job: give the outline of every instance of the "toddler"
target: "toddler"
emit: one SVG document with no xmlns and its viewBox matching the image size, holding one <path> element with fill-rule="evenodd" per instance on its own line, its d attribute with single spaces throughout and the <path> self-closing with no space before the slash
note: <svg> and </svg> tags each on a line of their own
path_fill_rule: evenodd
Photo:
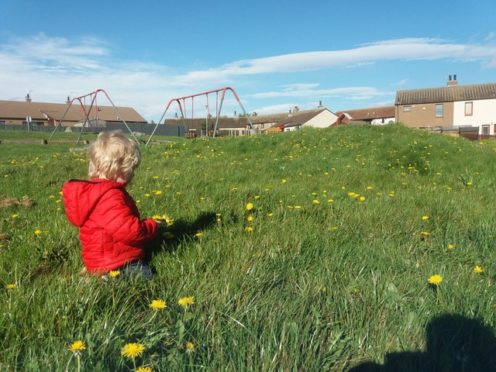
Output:
<svg viewBox="0 0 496 372">
<path fill-rule="evenodd" d="M 140 164 L 140 153 L 138 145 L 120 132 L 101 132 L 95 142 L 91 144 L 88 150 L 89 168 L 89 180 L 70 180 L 63 185 L 63 200 L 67 217 L 70 222 L 80 229 L 80 239 L 82 247 L 82 257 L 85 267 L 88 272 L 100 275 L 104 275 L 110 271 L 119 270 L 123 273 L 140 271 L 146 279 L 152 276 L 151 269 L 145 261 L 145 244 L 153 239 L 157 232 L 157 222 L 151 219 L 141 219 L 136 205 L 133 199 L 126 191 L 126 185 L 132 180 L 135 168 Z"/>
</svg>

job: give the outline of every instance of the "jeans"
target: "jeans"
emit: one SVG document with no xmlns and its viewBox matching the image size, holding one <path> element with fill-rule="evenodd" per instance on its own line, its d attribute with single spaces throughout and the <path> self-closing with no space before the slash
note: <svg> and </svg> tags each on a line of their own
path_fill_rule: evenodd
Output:
<svg viewBox="0 0 496 372">
<path fill-rule="evenodd" d="M 147 262 L 141 261 L 131 262 L 126 264 L 118 269 L 116 269 L 120 272 L 120 276 L 131 277 L 141 277 L 144 279 L 148 280 L 152 279 L 153 275 L 151 268 Z M 108 273 L 102 276 L 102 280 L 108 281 L 109 279 Z"/>
</svg>

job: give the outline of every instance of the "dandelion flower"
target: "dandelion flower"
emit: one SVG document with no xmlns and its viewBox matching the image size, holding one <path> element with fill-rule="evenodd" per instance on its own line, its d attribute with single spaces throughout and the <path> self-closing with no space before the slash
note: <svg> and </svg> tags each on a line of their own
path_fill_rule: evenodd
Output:
<svg viewBox="0 0 496 372">
<path fill-rule="evenodd" d="M 315 205 L 319 205 L 320 203 L 321 202 L 317 199 L 313 199 L 315 200 L 312 200 L 312 204 Z"/>
<path fill-rule="evenodd" d="M 194 296 L 191 296 L 187 297 L 182 297 L 178 300 L 178 304 L 184 308 L 188 308 L 191 305 L 195 303 L 194 300 Z"/>
<path fill-rule="evenodd" d="M 42 230 L 38 229 L 37 228 L 34 232 L 34 233 L 36 236 L 40 236 L 42 234 Z"/>
<path fill-rule="evenodd" d="M 456 246 L 456 245 L 452 243 L 448 243 L 447 248 L 449 250 L 453 250 Z"/>
<path fill-rule="evenodd" d="M 253 222 L 254 221 L 254 217 L 251 215 L 247 217 L 247 221 L 249 222 Z"/>
<path fill-rule="evenodd" d="M 120 271 L 118 270 L 113 270 L 109 272 L 108 275 L 109 277 L 114 278 L 118 277 L 120 275 Z"/>
<path fill-rule="evenodd" d="M 128 343 L 124 345 L 124 346 L 121 350 L 121 355 L 125 357 L 134 359 L 135 357 L 139 356 L 144 352 L 145 348 L 143 344 L 139 343 Z"/>
<path fill-rule="evenodd" d="M 195 345 L 191 342 L 189 341 L 185 343 L 185 348 L 187 352 L 193 352 L 195 348 Z"/>
<path fill-rule="evenodd" d="M 366 197 L 362 196 L 359 197 L 359 202 L 364 202 L 366 199 Z"/>
<path fill-rule="evenodd" d="M 142 366 L 140 367 L 139 367 L 134 371 L 139 372 L 152 372 L 152 369 L 149 367 Z"/>
<path fill-rule="evenodd" d="M 435 286 L 439 286 L 443 280 L 443 277 L 441 275 L 437 274 L 433 275 L 428 278 L 428 283 Z"/>
<path fill-rule="evenodd" d="M 18 216 L 18 214 L 12 214 L 11 217 L 12 219 L 16 219 Z"/>
<path fill-rule="evenodd" d="M 281 182 L 283 184 L 287 183 L 287 180 L 286 179 L 282 179 Z"/>
<path fill-rule="evenodd" d="M 77 353 L 82 351 L 86 349 L 86 345 L 85 344 L 82 340 L 77 340 L 72 343 L 72 344 L 68 346 L 68 350 L 72 352 Z"/>
<path fill-rule="evenodd" d="M 429 220 L 429 216 L 427 215 L 423 215 L 421 218 L 422 221 L 426 221 Z"/>
<path fill-rule="evenodd" d="M 246 228 L 245 226 L 245 231 L 247 232 L 251 232 L 250 233 L 254 231 L 252 230 L 254 230 L 252 226 L 247 226 Z"/>
<path fill-rule="evenodd" d="M 272 217 L 273 215 L 272 211 L 271 213 L 270 211 L 268 214 L 267 212 L 267 217 Z"/>
<path fill-rule="evenodd" d="M 9 283 L 11 284 L 7 284 L 6 283 L 5 288 L 9 290 L 16 289 L 17 287 L 17 285 L 13 283 Z"/>
<path fill-rule="evenodd" d="M 154 190 L 154 195 L 159 196 L 163 193 L 161 192 L 163 191 L 157 190 L 155 192 Z"/>
<path fill-rule="evenodd" d="M 156 300 L 152 300 L 152 301 L 149 305 L 149 307 L 155 310 L 162 310 L 166 308 L 167 306 L 166 302 L 164 300 L 154 299 Z"/>
<path fill-rule="evenodd" d="M 254 206 L 253 203 L 249 202 L 250 203 L 247 203 L 245 208 L 246 208 L 247 211 L 249 211 L 253 210 Z"/>
<path fill-rule="evenodd" d="M 202 231 L 198 231 L 195 235 L 195 237 L 199 238 L 204 236 L 204 233 Z"/>
<path fill-rule="evenodd" d="M 427 231 L 421 231 L 420 235 L 421 235 L 422 238 L 426 238 L 430 236 L 430 233 Z"/>
<path fill-rule="evenodd" d="M 479 273 L 483 273 L 484 271 L 484 270 L 481 266 L 477 265 L 476 265 L 473 270 L 473 272 L 479 274 Z"/>
</svg>

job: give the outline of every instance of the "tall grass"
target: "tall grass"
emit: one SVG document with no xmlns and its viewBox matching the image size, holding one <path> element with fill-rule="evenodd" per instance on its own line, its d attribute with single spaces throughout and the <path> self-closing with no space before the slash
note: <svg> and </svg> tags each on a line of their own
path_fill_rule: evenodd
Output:
<svg viewBox="0 0 496 372">
<path fill-rule="evenodd" d="M 228 139 L 177 141 L 142 149 L 143 161 L 129 190 L 138 203 L 142 216 L 165 215 L 174 220 L 154 247 L 152 263 L 157 273 L 152 281 L 114 279 L 108 282 L 82 274 L 78 234 L 65 217 L 59 193 L 62 183 L 69 178 L 84 178 L 87 168 L 84 151 L 68 145 L 46 146 L 0 144 L 0 196 L 32 199 L 35 203 L 31 208 L 16 205 L 0 209 L 0 234 L 6 235 L 0 242 L 0 346 L 0 368 L 28 370 L 76 369 L 76 360 L 66 348 L 75 340 L 83 340 L 87 348 L 79 353 L 82 370 L 130 370 L 143 364 L 157 370 L 344 370 L 368 360 L 384 364 L 392 353 L 411 352 L 427 355 L 426 327 L 435 319 L 448 313 L 475 320 L 494 337 L 496 303 L 494 285 L 496 214 L 493 204 L 496 146 L 491 142 L 473 142 L 392 126 L 382 127 L 352 126 L 326 130 L 308 130 L 271 136 Z M 146 351 L 134 360 L 122 357 L 121 348 L 128 342 L 142 342 Z M 147 306 L 154 299 L 165 299 L 169 307 L 159 312 Z M 185 309 L 176 302 L 183 296 L 194 296 L 194 304 Z M 444 277 L 439 287 L 430 286 L 426 280 L 435 273 Z M 405 358 L 403 368 L 411 368 Z M 473 272 L 478 265 L 484 272 Z"/>
</svg>

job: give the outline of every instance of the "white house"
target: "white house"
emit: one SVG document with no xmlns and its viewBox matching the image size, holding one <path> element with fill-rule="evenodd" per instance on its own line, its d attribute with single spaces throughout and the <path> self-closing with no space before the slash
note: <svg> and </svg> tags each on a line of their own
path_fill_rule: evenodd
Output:
<svg viewBox="0 0 496 372">
<path fill-rule="evenodd" d="M 496 98 L 488 99 L 471 99 L 454 102 L 454 126 L 479 126 L 479 135 L 496 135 Z"/>
</svg>

